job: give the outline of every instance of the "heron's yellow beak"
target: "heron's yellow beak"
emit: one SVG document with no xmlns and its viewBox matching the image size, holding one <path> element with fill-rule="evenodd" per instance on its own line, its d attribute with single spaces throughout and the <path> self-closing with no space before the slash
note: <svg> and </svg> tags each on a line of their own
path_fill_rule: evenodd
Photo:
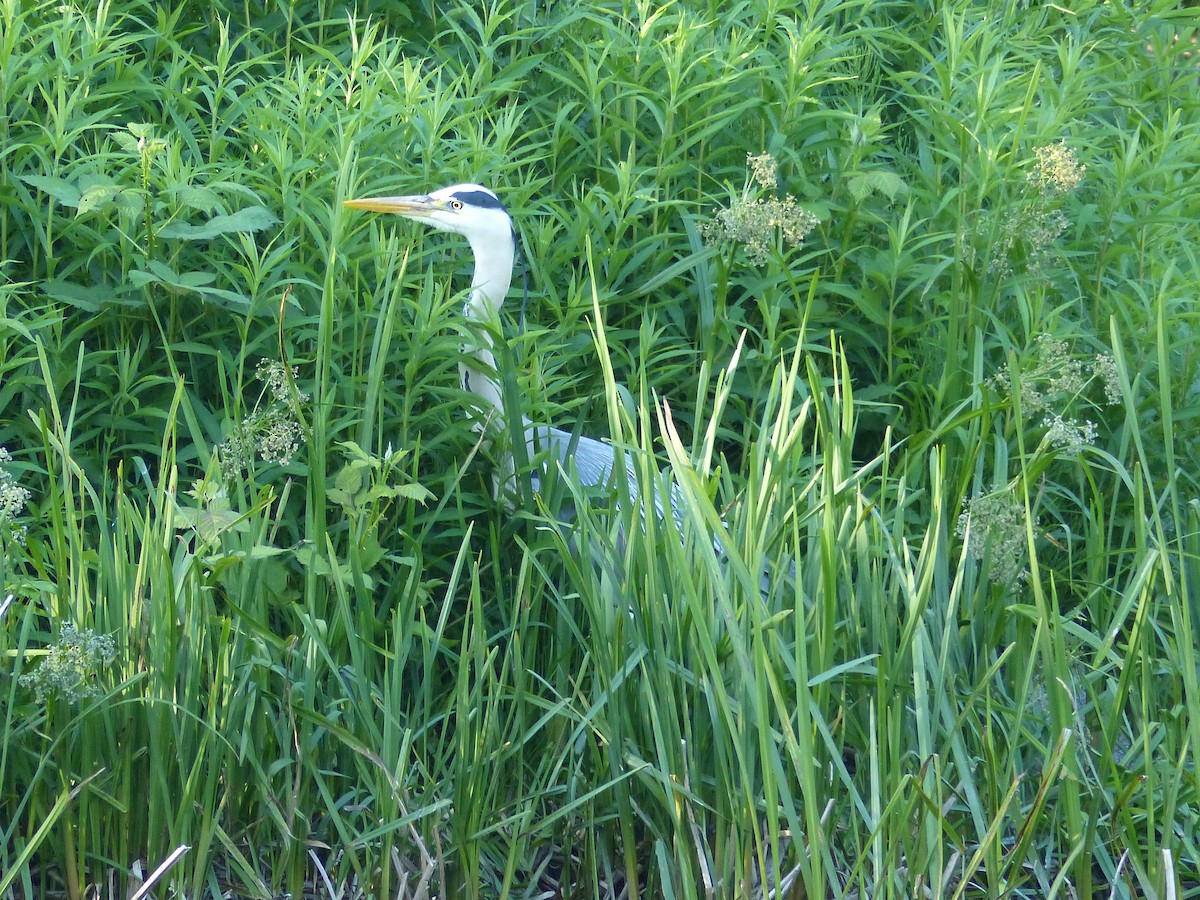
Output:
<svg viewBox="0 0 1200 900">
<path fill-rule="evenodd" d="M 440 207 L 438 203 L 427 195 L 413 195 L 409 196 L 383 197 L 351 199 L 343 202 L 346 207 L 374 212 L 398 214 L 403 216 L 421 218 L 429 215 Z"/>
</svg>

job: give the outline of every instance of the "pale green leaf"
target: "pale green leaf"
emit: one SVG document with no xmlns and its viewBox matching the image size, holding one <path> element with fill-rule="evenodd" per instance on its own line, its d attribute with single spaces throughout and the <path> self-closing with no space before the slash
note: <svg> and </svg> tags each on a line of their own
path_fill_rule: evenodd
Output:
<svg viewBox="0 0 1200 900">
<path fill-rule="evenodd" d="M 50 196 L 62 205 L 70 207 L 77 207 L 80 201 L 80 190 L 73 184 L 63 179 L 51 176 L 33 175 L 20 176 L 22 181 Z"/>
<path fill-rule="evenodd" d="M 199 225 L 192 225 L 185 223 L 172 223 L 162 228 L 159 233 L 161 238 L 186 240 L 203 240 L 229 233 L 250 233 L 265 229 L 277 224 L 278 218 L 263 206 L 256 206 L 243 209 L 228 215 L 218 215 Z"/>
</svg>

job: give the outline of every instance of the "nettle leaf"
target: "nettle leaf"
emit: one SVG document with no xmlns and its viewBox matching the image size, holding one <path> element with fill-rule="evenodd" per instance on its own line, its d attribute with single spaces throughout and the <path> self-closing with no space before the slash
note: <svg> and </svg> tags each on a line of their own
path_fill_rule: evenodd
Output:
<svg viewBox="0 0 1200 900">
<path fill-rule="evenodd" d="M 123 132 L 114 132 L 109 136 L 118 146 L 122 150 L 128 153 L 135 154 L 139 153 L 139 139 L 137 136 Z"/>
<path fill-rule="evenodd" d="M 129 272 L 130 281 L 139 287 L 151 283 L 160 283 L 166 286 L 182 290 L 195 291 L 211 283 L 216 278 L 213 274 L 205 272 L 197 272 L 177 273 L 169 266 L 157 260 L 147 260 L 145 270 L 136 269 Z"/>
<path fill-rule="evenodd" d="M 905 181 L 898 175 L 890 171 L 877 170 L 855 175 L 849 180 L 848 187 L 855 200 L 861 202 L 872 193 L 878 193 L 886 196 L 889 201 L 894 201 L 898 195 L 908 193 L 908 187 Z"/>
<path fill-rule="evenodd" d="M 176 272 L 169 266 L 157 260 L 146 260 L 145 269 L 132 269 L 128 274 L 128 281 L 136 287 L 144 287 L 151 284 L 159 284 L 173 291 L 195 293 L 205 300 L 227 308 L 243 311 L 249 308 L 251 304 L 249 298 L 236 292 L 210 286 L 215 280 L 215 275 L 208 272 Z"/>
<path fill-rule="evenodd" d="M 109 135 L 116 142 L 121 149 L 132 154 L 143 155 L 154 155 L 167 147 L 166 140 L 154 137 L 154 126 L 146 123 L 127 123 L 127 132 L 116 131 Z"/>
<path fill-rule="evenodd" d="M 41 290 L 50 298 L 86 312 L 97 312 L 104 306 L 140 307 L 144 305 L 144 298 L 131 296 L 132 288 L 128 285 L 97 284 L 87 285 L 78 284 L 61 279 L 57 279 L 41 283 Z"/>
<path fill-rule="evenodd" d="M 79 189 L 73 184 L 63 179 L 51 176 L 35 175 L 20 176 L 22 181 L 50 196 L 63 205 L 70 207 L 77 207 L 81 198 Z"/>
<path fill-rule="evenodd" d="M 247 186 L 233 181 L 222 180 L 209 183 L 209 188 L 218 193 L 223 197 L 233 196 L 234 195 L 241 196 L 253 201 L 257 201 L 258 197 L 254 190 Z"/>
<path fill-rule="evenodd" d="M 59 279 L 45 282 L 40 286 L 45 294 L 55 300 L 87 312 L 98 312 L 103 302 L 111 294 L 111 290 L 99 285 L 79 285 Z"/>
<path fill-rule="evenodd" d="M 205 213 L 212 213 L 221 208 L 221 197 L 218 192 L 208 188 L 184 184 L 169 188 L 167 192 L 182 206 Z"/>
<path fill-rule="evenodd" d="M 192 225 L 185 223 L 172 223 L 161 229 L 159 234 L 161 238 L 187 240 L 203 240 L 229 233 L 251 233 L 271 227 L 278 223 L 278 218 L 264 206 L 246 207 L 230 215 L 218 215 L 199 225 Z"/>
<path fill-rule="evenodd" d="M 84 190 L 81 194 L 77 208 L 77 215 L 84 215 L 96 209 L 100 209 L 113 202 L 124 190 L 118 186 L 110 184 L 98 184 Z"/>
<path fill-rule="evenodd" d="M 245 532 L 248 526 L 241 518 L 240 514 L 231 509 L 215 505 L 213 507 L 198 509 L 176 506 L 176 530 L 193 529 L 205 544 L 216 544 L 223 532 L 230 531 Z"/>
<path fill-rule="evenodd" d="M 434 493 L 420 484 L 412 484 L 391 486 L 388 492 L 392 497 L 414 501 L 423 505 L 428 501 L 435 497 Z"/>
<path fill-rule="evenodd" d="M 335 487 L 349 494 L 354 494 L 361 490 L 369 477 L 369 465 L 363 461 L 356 460 L 349 463 L 341 469 L 335 478 Z"/>
<path fill-rule="evenodd" d="M 140 216 L 144 209 L 146 198 L 142 191 L 126 189 L 119 193 L 115 199 L 115 203 L 119 211 L 132 217 Z"/>
</svg>

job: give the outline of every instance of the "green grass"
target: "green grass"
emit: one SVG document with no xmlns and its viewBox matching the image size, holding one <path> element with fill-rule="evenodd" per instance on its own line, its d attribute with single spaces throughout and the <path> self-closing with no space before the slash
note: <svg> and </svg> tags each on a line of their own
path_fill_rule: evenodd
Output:
<svg viewBox="0 0 1200 900">
<path fill-rule="evenodd" d="M 0 0 L 0 448 L 0 778 L 0 897 L 123 896 L 185 844 L 152 889 L 156 896 L 607 897 L 1200 897 L 1200 667 L 1200 370 L 1195 166 L 1200 154 L 1200 84 L 1192 9 L 1173 3 L 812 2 L 366 5 L 56 4 Z M 506 396 L 529 416 L 634 449 L 641 484 L 669 476 L 684 498 L 681 523 L 587 496 L 566 477 L 510 510 L 491 496 L 502 445 L 472 431 L 457 379 L 466 242 L 342 208 L 353 195 L 418 192 L 464 179 L 493 185 L 515 216 L 528 259 L 527 326 L 518 329 L 519 276 L 505 323 Z M 819 222 L 798 246 L 756 220 L 750 202 L 790 196 Z M 761 249 L 717 236 L 713 220 L 740 210 Z M 756 182 L 747 159 L 767 152 L 779 163 L 778 187 Z M 560 499 L 582 510 L 570 532 L 552 525 Z"/>
</svg>

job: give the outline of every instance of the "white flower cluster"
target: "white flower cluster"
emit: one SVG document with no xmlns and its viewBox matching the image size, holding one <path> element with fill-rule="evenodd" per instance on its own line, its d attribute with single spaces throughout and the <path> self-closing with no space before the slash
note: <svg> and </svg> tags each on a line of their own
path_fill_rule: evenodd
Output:
<svg viewBox="0 0 1200 900">
<path fill-rule="evenodd" d="M 300 405 L 308 401 L 308 395 L 295 389 L 283 363 L 262 359 L 256 368 L 256 378 L 263 383 L 267 404 L 264 408 L 256 408 L 232 429 L 219 450 L 222 465 L 228 469 L 246 470 L 256 457 L 268 463 L 286 465 L 295 455 L 306 438 L 300 419 Z"/>
<path fill-rule="evenodd" d="M 700 225 L 700 235 L 709 246 L 729 241 L 743 244 L 752 264 L 761 265 L 769 259 L 778 232 L 786 245 L 798 247 L 819 222 L 815 215 L 801 207 L 795 197 L 789 194 L 783 197 L 751 197 L 748 193 L 728 207 L 717 212 L 713 219 Z M 771 155 L 765 153 L 758 156 L 748 155 L 747 160 L 752 180 L 761 188 L 774 190 L 778 181 L 778 164 Z"/>
<path fill-rule="evenodd" d="M 989 580 L 997 584 L 1019 583 L 1028 577 L 1027 556 L 1027 520 L 1025 508 L 1011 492 L 982 494 L 964 501 L 964 509 L 959 518 L 956 531 L 957 536 L 966 540 L 966 552 L 972 559 L 981 560 L 990 554 Z M 1035 519 L 1030 525 L 1036 530 L 1038 523 Z"/>
<path fill-rule="evenodd" d="M 99 673 L 116 658 L 116 646 L 112 635 L 96 635 L 92 629 L 78 630 L 71 622 L 63 622 L 58 643 L 49 648 L 38 667 L 29 673 L 20 676 L 18 680 L 21 685 L 34 690 L 39 704 L 49 696 L 61 695 L 70 702 L 76 702 L 100 692 Z"/>
<path fill-rule="evenodd" d="M 23 526 L 17 526 L 16 521 L 31 498 L 31 492 L 19 484 L 9 471 L 0 467 L 0 534 L 7 534 L 19 543 L 23 541 L 25 530 Z M 0 465 L 12 462 L 12 456 L 6 448 L 0 446 Z"/>
<path fill-rule="evenodd" d="M 1121 384 L 1117 365 L 1111 353 L 1097 353 L 1085 358 L 1075 356 L 1068 341 L 1043 333 L 1037 337 L 1024 365 L 1015 373 L 1006 369 L 989 380 L 988 385 L 1000 394 L 1010 397 L 1014 395 L 1014 382 L 1019 382 L 1019 397 L 1023 414 L 1030 420 L 1040 415 L 1048 444 L 1058 449 L 1074 450 L 1095 443 L 1098 428 L 1094 422 L 1070 417 L 1064 413 L 1083 396 L 1091 384 L 1098 382 L 1102 388 L 1105 404 L 1114 405 L 1121 401 Z M 1089 401 L 1095 407 L 1101 403 Z"/>
</svg>

